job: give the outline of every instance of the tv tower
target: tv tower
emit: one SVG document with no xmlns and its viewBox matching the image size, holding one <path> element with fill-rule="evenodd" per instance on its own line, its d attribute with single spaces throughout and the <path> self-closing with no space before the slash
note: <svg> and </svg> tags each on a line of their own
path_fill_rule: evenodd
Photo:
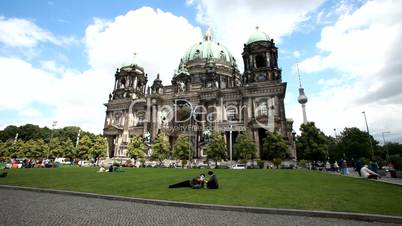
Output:
<svg viewBox="0 0 402 226">
<path fill-rule="evenodd" d="M 298 75 L 299 81 L 299 92 L 298 101 L 301 105 L 302 106 L 303 118 L 303 124 L 306 124 L 307 122 L 306 108 L 306 104 L 308 100 L 308 99 L 304 92 L 304 88 L 302 86 L 301 82 L 299 68 L 297 64 Z"/>
</svg>

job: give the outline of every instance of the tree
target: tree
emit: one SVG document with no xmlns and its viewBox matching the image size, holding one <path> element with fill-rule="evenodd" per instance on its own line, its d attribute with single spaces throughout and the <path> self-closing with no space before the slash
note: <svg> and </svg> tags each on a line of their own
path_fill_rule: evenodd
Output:
<svg viewBox="0 0 402 226">
<path fill-rule="evenodd" d="M 77 149 L 76 147 L 75 157 L 82 160 L 85 159 L 89 159 L 90 148 L 91 148 L 93 144 L 91 139 L 88 135 L 84 134 L 81 138 L 79 142 Z"/>
<path fill-rule="evenodd" d="M 238 159 L 250 160 L 255 158 L 255 154 L 257 150 L 257 148 L 256 144 L 253 140 L 250 131 L 245 131 L 245 132 L 241 134 L 237 137 L 236 142 L 234 145 L 234 156 Z"/>
<path fill-rule="evenodd" d="M 0 141 L 0 158 L 7 159 L 9 158 L 11 154 L 9 146 L 10 147 L 13 143 L 13 141 L 12 140 L 8 140 L 4 142 Z"/>
<path fill-rule="evenodd" d="M 388 143 L 383 146 L 384 152 L 388 153 L 390 155 L 397 155 L 402 156 L 402 144 L 398 143 L 394 143 L 390 142 L 392 143 Z"/>
<path fill-rule="evenodd" d="M 9 149 L 10 157 L 13 158 L 19 158 L 24 157 L 26 150 L 25 142 L 22 140 L 18 140 L 14 142 L 8 147 Z"/>
<path fill-rule="evenodd" d="M 63 150 L 63 157 L 67 158 L 71 160 L 75 158 L 75 148 L 74 143 L 69 139 L 67 139 L 61 142 L 61 146 Z"/>
<path fill-rule="evenodd" d="M 210 159 L 214 160 L 216 165 L 217 165 L 217 162 L 223 159 L 227 159 L 227 150 L 226 145 L 224 139 L 222 135 L 216 132 L 215 131 L 212 135 L 210 142 L 207 147 L 207 158 Z"/>
<path fill-rule="evenodd" d="M 94 158 L 96 162 L 97 162 L 100 157 L 102 157 L 106 156 L 106 147 L 107 149 L 106 141 L 104 137 L 100 135 L 97 135 L 93 141 L 93 145 L 90 147 L 89 151 L 89 155 L 93 158 Z"/>
<path fill-rule="evenodd" d="M 322 161 L 327 160 L 328 154 L 328 141 L 324 133 L 316 127 L 314 122 L 309 122 L 305 124 L 302 124 L 300 128 L 301 136 L 298 136 L 296 143 L 298 159 L 314 160 L 315 161 L 320 160 Z"/>
<path fill-rule="evenodd" d="M 375 154 L 371 151 L 370 140 L 373 146 L 374 151 L 377 152 L 379 148 L 378 147 L 378 143 L 371 135 L 369 136 L 367 132 L 362 131 L 355 127 L 351 128 L 345 128 L 341 133 L 339 141 L 338 146 L 347 159 L 357 159 L 364 158 L 371 159 Z"/>
<path fill-rule="evenodd" d="M 289 157 L 289 150 L 288 146 L 280 134 L 279 135 L 276 131 L 274 132 L 267 131 L 267 136 L 264 142 L 263 148 L 264 154 L 264 155 L 268 160 L 273 161 L 275 158 L 274 164 L 278 167 L 282 160 Z"/>
<path fill-rule="evenodd" d="M 40 139 L 36 140 L 30 140 L 26 142 L 25 143 L 26 148 L 25 157 L 31 158 L 35 158 L 36 159 L 46 157 L 46 153 L 48 149 L 48 145 L 44 140 Z"/>
<path fill-rule="evenodd" d="M 154 159 L 159 161 L 160 163 L 160 165 L 162 165 L 162 161 L 168 158 L 170 154 L 170 146 L 168 138 L 164 133 L 160 133 L 155 142 L 152 146 L 152 152 L 151 159 Z"/>
<path fill-rule="evenodd" d="M 11 125 L 9 126 L 8 126 L 4 129 L 0 135 L 1 135 L 0 139 L 5 142 L 11 140 L 13 140 L 15 137 L 18 132 L 19 134 L 19 128 L 16 126 Z"/>
<path fill-rule="evenodd" d="M 54 132 L 54 136 L 60 138 L 60 140 L 64 141 L 68 139 L 70 139 L 74 144 L 76 141 L 77 137 L 79 130 L 80 132 L 80 127 L 72 126 L 68 126 L 61 129 L 55 129 Z"/>
<path fill-rule="evenodd" d="M 136 135 L 131 138 L 131 142 L 128 145 L 128 150 L 127 154 L 132 158 L 136 160 L 140 158 L 143 158 L 145 154 L 145 146 L 142 137 Z"/>
<path fill-rule="evenodd" d="M 62 157 L 64 154 L 64 150 L 61 144 L 59 137 L 53 137 L 50 142 L 49 147 L 49 158 L 55 158 Z"/>
<path fill-rule="evenodd" d="M 343 158 L 343 153 L 338 146 L 338 139 L 335 138 L 330 136 L 327 136 L 328 144 L 328 155 L 329 159 L 334 160 L 338 160 Z"/>
<path fill-rule="evenodd" d="M 192 152 L 191 147 L 191 145 L 189 145 L 189 137 L 185 134 L 183 133 L 179 135 L 174 145 L 174 152 L 173 154 L 176 159 L 185 160 L 189 159 L 190 151 Z"/>
</svg>

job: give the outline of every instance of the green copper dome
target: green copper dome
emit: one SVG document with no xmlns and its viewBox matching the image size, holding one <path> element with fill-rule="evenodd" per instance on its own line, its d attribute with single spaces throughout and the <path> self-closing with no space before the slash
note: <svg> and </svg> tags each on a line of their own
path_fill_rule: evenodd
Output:
<svg viewBox="0 0 402 226">
<path fill-rule="evenodd" d="M 218 43 L 213 42 L 212 40 L 210 31 L 207 31 L 206 33 L 203 41 L 195 44 L 187 50 L 185 54 L 182 58 L 182 63 L 187 64 L 187 62 L 198 59 L 221 59 L 231 64 L 235 64 L 235 60 L 234 58 L 227 48 L 218 42 Z"/>
<path fill-rule="evenodd" d="M 248 39 L 247 44 L 248 44 L 259 41 L 269 41 L 271 40 L 269 36 L 264 32 L 257 30 L 260 28 L 256 27 L 256 31 L 251 34 Z"/>
</svg>

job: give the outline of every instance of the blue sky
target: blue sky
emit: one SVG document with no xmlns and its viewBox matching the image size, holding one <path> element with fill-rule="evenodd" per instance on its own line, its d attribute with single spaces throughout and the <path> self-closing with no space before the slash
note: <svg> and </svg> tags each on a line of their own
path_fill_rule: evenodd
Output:
<svg viewBox="0 0 402 226">
<path fill-rule="evenodd" d="M 402 84 L 400 54 L 402 14 L 400 1 L 333 1 L 329 0 L 281 1 L 201 0 L 173 1 L 55 1 L 18 0 L 0 2 L 0 128 L 13 124 L 33 123 L 49 127 L 53 121 L 58 120 L 58 126 L 76 125 L 96 133 L 101 133 L 104 119 L 104 103 L 113 86 L 113 76 L 116 68 L 130 61 L 134 52 L 138 53 L 138 57 L 151 77 L 150 84 L 159 72 L 165 84 L 169 84 L 173 73 L 186 49 L 200 40 L 207 27 L 212 27 L 213 39 L 226 45 L 235 57 L 242 72 L 241 52 L 243 44 L 257 26 L 275 40 L 280 51 L 279 63 L 283 71 L 283 80 L 288 83 L 286 102 L 286 116 L 295 120 L 294 128 L 298 131 L 302 118 L 300 105 L 296 101 L 298 93 L 298 81 L 295 67 L 298 63 L 302 74 L 302 81 L 309 99 L 307 106 L 308 119 L 315 122 L 327 134 L 333 135 L 335 127 L 339 132 L 345 127 L 365 128 L 362 111 L 366 111 L 372 133 L 380 139 L 382 132 L 391 131 L 387 138 L 392 141 L 402 141 L 402 97 L 398 87 Z"/>
</svg>

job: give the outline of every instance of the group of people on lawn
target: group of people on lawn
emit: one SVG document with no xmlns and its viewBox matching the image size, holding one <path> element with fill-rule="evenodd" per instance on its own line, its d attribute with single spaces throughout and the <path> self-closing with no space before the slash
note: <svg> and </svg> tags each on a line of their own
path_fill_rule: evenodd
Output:
<svg viewBox="0 0 402 226">
<path fill-rule="evenodd" d="M 211 171 L 209 171 L 208 174 L 210 178 L 207 181 L 205 178 L 205 174 L 200 174 L 199 176 L 195 177 L 191 180 L 186 180 L 175 184 L 169 185 L 169 188 L 173 188 L 190 187 L 196 189 L 203 188 L 205 187 L 209 189 L 218 189 L 219 187 L 217 178 L 215 174 Z"/>
</svg>

